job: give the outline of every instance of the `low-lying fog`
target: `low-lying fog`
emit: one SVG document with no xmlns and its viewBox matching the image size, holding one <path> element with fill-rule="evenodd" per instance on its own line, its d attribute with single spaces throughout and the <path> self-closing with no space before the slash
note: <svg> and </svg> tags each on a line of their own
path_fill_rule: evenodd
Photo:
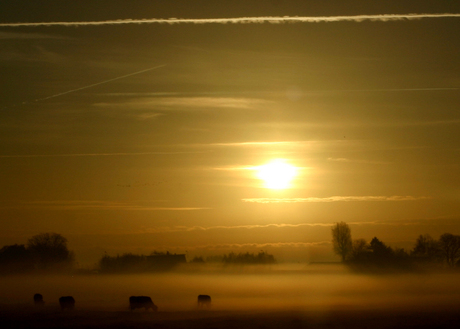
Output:
<svg viewBox="0 0 460 329">
<path fill-rule="evenodd" d="M 72 295 L 76 301 L 75 309 L 111 310 L 118 311 L 128 310 L 128 297 L 134 295 L 149 295 L 161 311 L 183 311 L 197 309 L 196 300 L 198 294 L 209 294 L 212 298 L 212 310 L 304 310 L 326 311 L 339 308 L 390 308 L 430 309 L 434 307 L 448 307 L 460 303 L 459 273 L 371 275 L 352 274 L 340 265 L 300 265 L 295 268 L 279 265 L 266 270 L 251 268 L 228 269 L 219 271 L 203 268 L 199 271 L 185 271 L 156 274 L 106 275 L 101 274 L 87 275 L 64 275 L 8 276 L 2 277 L 0 281 L 0 306 L 9 307 L 14 305 L 32 308 L 33 302 L 33 294 L 38 293 L 43 294 L 46 310 L 58 310 L 58 297 Z"/>
</svg>

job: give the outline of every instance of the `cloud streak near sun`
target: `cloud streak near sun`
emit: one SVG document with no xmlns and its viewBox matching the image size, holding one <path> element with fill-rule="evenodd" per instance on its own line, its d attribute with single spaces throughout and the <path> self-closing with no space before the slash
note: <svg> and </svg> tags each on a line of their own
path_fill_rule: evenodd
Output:
<svg viewBox="0 0 460 329">
<path fill-rule="evenodd" d="M 415 201 L 429 198 L 428 197 L 400 196 L 332 196 L 330 197 L 324 197 L 292 198 L 250 198 L 242 199 L 243 202 L 256 203 L 304 203 L 333 202 L 340 202 L 363 201 Z"/>
<path fill-rule="evenodd" d="M 94 21 L 55 22 L 15 23 L 1 23 L 0 27 L 27 27 L 50 26 L 87 26 L 110 25 L 135 24 L 240 24 L 263 23 L 311 23 L 334 22 L 352 22 L 373 21 L 386 22 L 390 21 L 413 20 L 431 18 L 456 18 L 460 17 L 460 13 L 438 13 L 436 14 L 393 14 L 371 15 L 335 16 L 273 16 L 251 17 L 219 18 L 204 18 L 200 19 L 192 18 L 175 18 L 163 19 L 159 18 L 143 19 L 122 19 L 116 20 Z"/>
<path fill-rule="evenodd" d="M 147 98 L 138 98 L 126 102 L 108 103 L 96 103 L 95 106 L 103 108 L 113 107 L 122 108 L 131 107 L 129 108 L 146 109 L 153 109 L 165 111 L 170 110 L 194 110 L 198 109 L 202 110 L 211 109 L 241 109 L 245 110 L 262 108 L 271 102 L 266 100 L 251 98 L 219 97 L 151 97 Z"/>
</svg>

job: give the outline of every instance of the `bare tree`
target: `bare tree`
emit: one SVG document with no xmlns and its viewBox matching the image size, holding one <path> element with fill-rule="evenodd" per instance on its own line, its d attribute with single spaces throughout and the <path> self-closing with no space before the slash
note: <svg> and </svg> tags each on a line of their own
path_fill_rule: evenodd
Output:
<svg viewBox="0 0 460 329">
<path fill-rule="evenodd" d="M 441 235 L 439 241 L 439 246 L 442 254 L 448 265 L 452 267 L 455 266 L 456 262 L 460 257 L 460 236 L 448 233 L 444 233 L 446 234 Z"/>
<path fill-rule="evenodd" d="M 344 222 L 340 222 L 335 224 L 332 228 L 332 238 L 333 248 L 334 252 L 342 257 L 342 261 L 345 261 L 348 256 L 352 250 L 352 244 L 351 231 L 348 225 Z"/>
<path fill-rule="evenodd" d="M 39 267 L 43 268 L 47 268 L 58 265 L 61 266 L 67 266 L 71 265 L 74 259 L 74 256 L 73 252 L 69 251 L 67 247 L 67 239 L 61 235 L 56 233 L 43 233 L 34 236 L 28 240 L 27 247 Z"/>
</svg>

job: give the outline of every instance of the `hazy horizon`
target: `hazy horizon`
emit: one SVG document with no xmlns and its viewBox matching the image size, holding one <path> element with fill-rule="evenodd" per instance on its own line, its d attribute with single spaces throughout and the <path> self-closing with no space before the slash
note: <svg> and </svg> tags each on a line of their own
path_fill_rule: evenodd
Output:
<svg viewBox="0 0 460 329">
<path fill-rule="evenodd" d="M 247 311 L 268 310 L 308 310 L 327 311 L 334 308 L 367 309 L 428 308 L 447 306 L 459 298 L 458 288 L 455 284 L 459 273 L 452 272 L 407 274 L 366 275 L 354 273 L 342 265 L 317 265 L 273 265 L 270 270 L 264 269 L 238 267 L 230 268 L 212 268 L 200 271 L 181 270 L 154 274 L 120 274 L 64 275 L 60 274 L 6 276 L 2 277 L 0 307 L 13 306 L 28 306 L 33 309 L 33 294 L 38 293 L 42 294 L 48 311 L 59 310 L 58 297 L 70 295 L 75 298 L 77 310 L 110 311 L 128 311 L 128 296 L 144 295 L 150 296 L 161 312 L 193 311 L 197 310 L 196 297 L 200 294 L 209 294 L 212 298 L 212 311 L 233 310 Z"/>
</svg>

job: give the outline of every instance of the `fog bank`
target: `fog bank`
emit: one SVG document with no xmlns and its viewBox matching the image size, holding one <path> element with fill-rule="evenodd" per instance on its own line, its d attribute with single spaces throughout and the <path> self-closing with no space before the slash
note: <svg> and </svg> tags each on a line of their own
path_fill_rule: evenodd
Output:
<svg viewBox="0 0 460 329">
<path fill-rule="evenodd" d="M 332 309 L 345 309 L 349 308 L 362 309 L 384 308 L 431 309 L 435 307 L 449 307 L 460 303 L 460 290 L 457 273 L 380 275 L 373 276 L 353 274 L 339 265 L 310 265 L 293 268 L 274 266 L 264 271 L 242 267 L 238 269 L 222 271 L 205 271 L 174 273 L 118 275 L 52 275 L 30 276 L 4 276 L 0 282 L 0 307 L 11 307 L 15 305 L 23 305 L 25 309 L 33 309 L 32 297 L 36 293 L 42 294 L 45 302 L 45 310 L 58 311 L 58 297 L 72 295 L 76 301 L 75 310 L 95 310 L 128 311 L 128 296 L 145 295 L 150 296 L 161 312 L 195 310 L 197 294 L 209 294 L 212 298 L 212 311 L 233 310 L 314 310 L 327 312 Z"/>
</svg>

